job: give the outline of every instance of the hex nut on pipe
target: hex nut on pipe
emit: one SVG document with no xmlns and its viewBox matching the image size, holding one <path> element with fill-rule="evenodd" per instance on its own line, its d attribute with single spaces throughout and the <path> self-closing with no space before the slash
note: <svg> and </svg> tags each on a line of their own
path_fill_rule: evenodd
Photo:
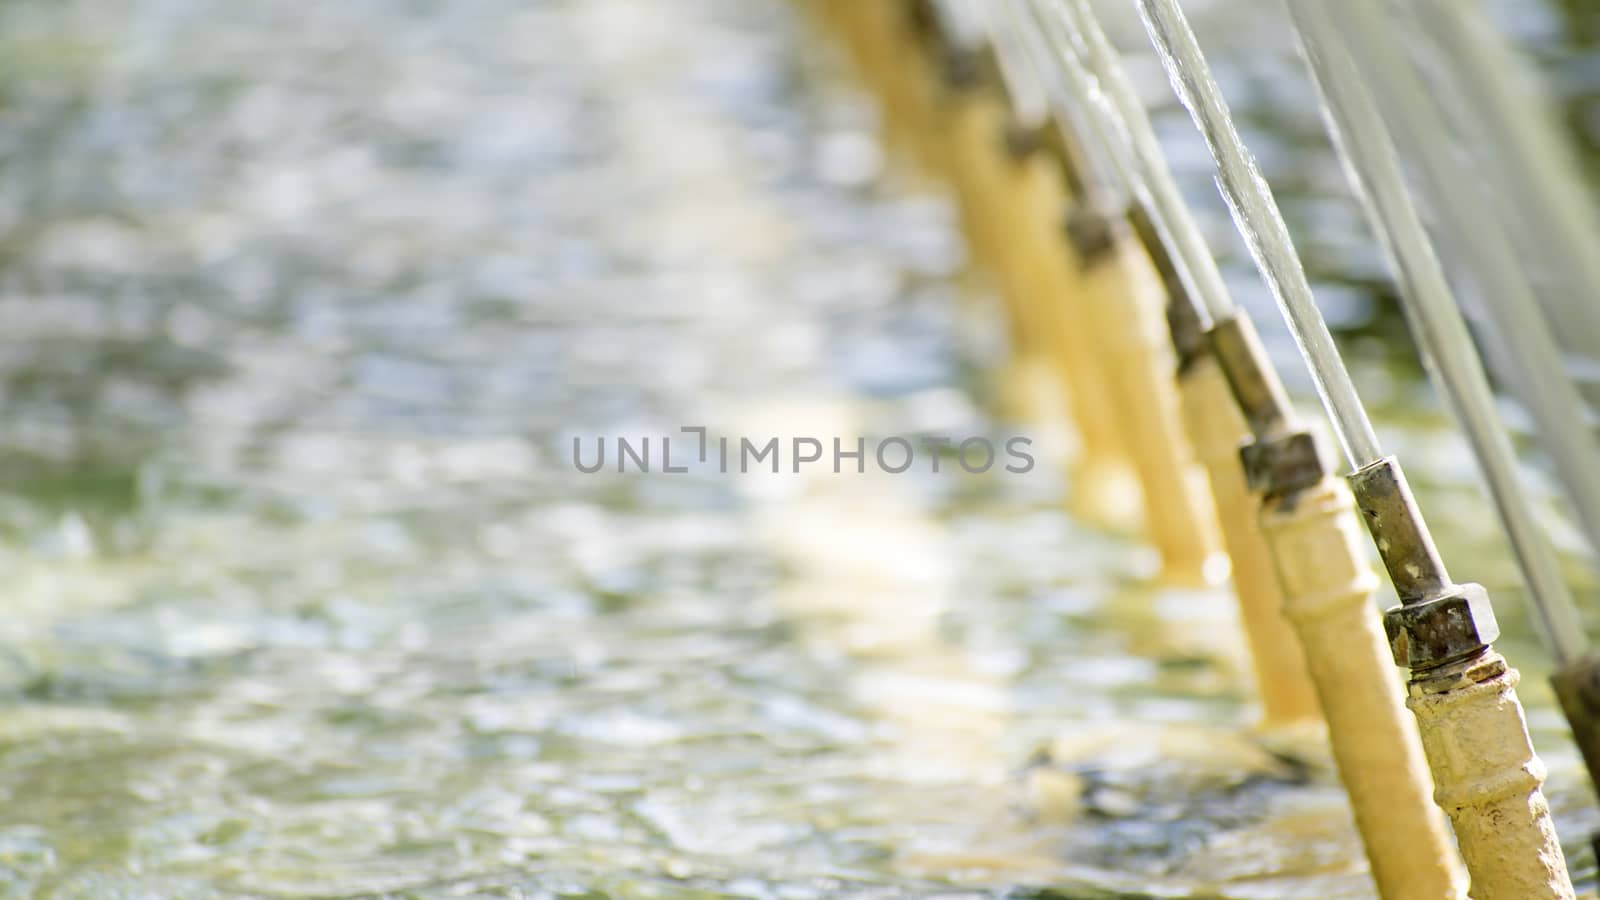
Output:
<svg viewBox="0 0 1600 900">
<path fill-rule="evenodd" d="M 1238 462 L 1251 489 L 1270 497 L 1314 486 L 1324 477 L 1325 469 L 1320 444 L 1311 432 L 1301 430 L 1278 435 L 1266 439 L 1254 440 L 1244 444 L 1238 449 Z"/>
<path fill-rule="evenodd" d="M 1384 612 L 1383 623 L 1396 665 L 1414 670 L 1429 669 L 1482 652 L 1499 636 L 1499 627 L 1487 592 L 1479 584 L 1458 584 L 1442 596 L 1429 600 L 1393 607 Z"/>
</svg>

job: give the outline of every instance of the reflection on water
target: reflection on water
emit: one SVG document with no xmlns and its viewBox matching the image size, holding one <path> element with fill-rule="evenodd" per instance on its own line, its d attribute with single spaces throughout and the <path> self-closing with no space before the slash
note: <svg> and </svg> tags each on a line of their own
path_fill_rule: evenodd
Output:
<svg viewBox="0 0 1600 900">
<path fill-rule="evenodd" d="M 962 300 L 961 254 L 946 205 L 883 176 L 869 109 L 779 0 L 279 4 L 265 0 L 17 0 L 0 11 L 0 486 L 0 648 L 0 881 L 11 896 L 819 897 L 834 896 L 1365 896 L 1368 891 L 1340 796 L 1314 746 L 1250 735 L 1248 685 L 1226 596 L 1145 588 L 1149 552 L 1059 515 L 1061 437 L 1036 427 L 1042 465 L 1029 476 L 577 475 L 567 457 L 573 435 L 658 435 L 699 423 L 731 435 L 1015 434 L 989 412 L 998 331 L 986 305 Z M 1394 342 L 1387 308 L 1354 288 L 1336 295 L 1365 384 L 1410 425 L 1402 442 L 1454 551 L 1489 568 L 1460 574 L 1500 587 L 1512 579 L 1466 461 Z M 1292 65 L 1238 56 L 1233 77 L 1276 131 L 1263 152 L 1275 175 L 1301 173 L 1297 217 L 1318 259 L 1343 264 L 1362 253 L 1347 203 L 1325 197 L 1327 160 L 1304 113 L 1286 118 L 1254 65 Z M 1544 689 L 1530 671 L 1525 687 L 1573 857 L 1596 818 Z M 1521 633 L 1508 652 L 1531 671 L 1541 656 Z"/>
</svg>

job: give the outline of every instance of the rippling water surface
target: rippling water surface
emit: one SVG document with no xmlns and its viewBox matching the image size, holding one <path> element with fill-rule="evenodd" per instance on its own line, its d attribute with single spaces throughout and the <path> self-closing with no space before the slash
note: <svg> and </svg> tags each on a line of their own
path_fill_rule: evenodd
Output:
<svg viewBox="0 0 1600 900">
<path fill-rule="evenodd" d="M 1370 893 L 1340 794 L 1316 749 L 1250 737 L 1250 686 L 1226 594 L 1152 589 L 1150 551 L 1061 515 L 1060 435 L 995 413 L 1000 330 L 965 262 L 947 202 L 884 166 L 868 106 L 794 9 L 778 0 L 280 1 L 16 0 L 0 10 L 0 589 L 0 885 L 13 897 L 632 897 L 1027 896 L 1362 897 Z M 1221 55 L 1318 268 L 1347 276 L 1323 295 L 1454 553 L 1499 592 L 1573 864 L 1590 872 L 1586 833 L 1600 822 L 1556 717 L 1470 462 L 1406 359 L 1393 310 L 1366 286 L 1381 277 L 1302 96 L 1275 88 L 1294 61 L 1273 19 L 1222 29 Z M 689 424 L 732 436 L 1033 435 L 1042 461 L 1033 473 L 863 475 L 577 474 L 569 462 L 573 436 L 663 436 Z M 1175 149 L 1224 249 L 1230 241 L 1193 141 Z M 1236 266 L 1238 288 L 1259 305 L 1261 289 Z"/>
</svg>

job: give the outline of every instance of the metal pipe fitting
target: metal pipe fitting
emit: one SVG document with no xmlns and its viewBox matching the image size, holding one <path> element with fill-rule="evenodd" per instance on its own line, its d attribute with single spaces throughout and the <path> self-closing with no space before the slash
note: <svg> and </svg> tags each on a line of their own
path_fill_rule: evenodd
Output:
<svg viewBox="0 0 1600 900">
<path fill-rule="evenodd" d="M 1284 597 L 1284 613 L 1297 632 L 1328 723 L 1331 748 L 1371 865 L 1379 895 L 1387 900 L 1434 898 L 1464 899 L 1467 894 L 1454 857 L 1444 819 L 1431 799 L 1432 787 L 1417 726 L 1404 709 L 1401 686 L 1386 663 L 1387 652 L 1372 594 L 1379 582 L 1368 564 L 1349 491 L 1340 479 L 1328 477 L 1315 486 L 1262 502 L 1261 529 L 1273 556 Z"/>
<path fill-rule="evenodd" d="M 1048 122 L 1030 124 L 1019 120 L 1013 116 L 1005 124 L 1002 129 L 1002 144 L 1009 159 L 1018 164 L 1024 163 L 1036 155 L 1046 151 L 1049 131 L 1053 129 L 1053 124 Z"/>
<path fill-rule="evenodd" d="M 1600 655 L 1591 654 L 1561 667 L 1551 675 L 1550 682 L 1571 730 L 1593 785 L 1600 785 Z M 1590 836 L 1596 855 L 1600 858 L 1600 832 Z"/>
<path fill-rule="evenodd" d="M 1488 649 L 1500 633 L 1488 594 L 1479 584 L 1459 584 L 1434 599 L 1394 607 L 1386 611 L 1383 618 L 1386 634 L 1397 665 L 1421 672 L 1474 656 Z"/>
<path fill-rule="evenodd" d="M 1253 439 L 1240 448 L 1240 457 L 1250 488 L 1268 498 L 1288 497 L 1318 484 L 1330 471 L 1324 449 L 1313 433 L 1295 426 L 1290 402 L 1248 313 L 1236 309 L 1231 315 L 1215 320 L 1205 335 L 1250 430 Z"/>
<path fill-rule="evenodd" d="M 1072 203 L 1065 212 L 1062 225 L 1063 231 L 1076 256 L 1081 272 L 1087 272 L 1112 259 L 1118 239 L 1116 222 L 1083 203 Z"/>
<path fill-rule="evenodd" d="M 1384 613 L 1384 626 L 1396 664 L 1411 668 L 1407 705 L 1415 714 L 1436 786 L 1435 801 L 1451 817 L 1476 900 L 1573 897 L 1573 892 L 1542 788 L 1546 770 L 1534 751 L 1515 689 L 1519 676 L 1491 646 L 1500 633 L 1487 592 L 1479 585 L 1451 582 L 1398 463 L 1390 456 L 1369 464 L 1348 476 L 1358 506 L 1402 603 Z M 1581 693 L 1585 675 L 1573 673 L 1572 689 Z"/>
<path fill-rule="evenodd" d="M 1042 143 L 1042 149 L 1047 152 L 1054 163 L 1065 187 L 1068 198 L 1078 204 L 1082 204 L 1087 194 L 1087 189 L 1079 163 L 1068 143 L 1067 137 L 1058 122 L 1048 122 L 1041 126 L 1040 138 Z"/>
<path fill-rule="evenodd" d="M 1500 633 L 1487 592 L 1480 585 L 1452 583 L 1401 469 L 1392 456 L 1365 466 L 1348 477 L 1356 502 L 1402 604 L 1384 612 L 1385 630 L 1397 665 L 1417 671 L 1429 670 L 1485 652 Z"/>
<path fill-rule="evenodd" d="M 977 48 L 962 46 L 951 34 L 935 0 L 908 0 L 905 15 L 909 33 L 926 58 L 932 63 L 942 85 L 955 93 L 979 89 L 984 84 L 984 66 L 977 53 Z"/>
<path fill-rule="evenodd" d="M 1208 477 L 1224 547 L 1231 562 L 1233 588 L 1255 678 L 1263 728 L 1298 727 L 1323 720 L 1321 708 L 1300 640 L 1285 614 L 1286 599 L 1260 521 L 1260 498 L 1250 490 L 1238 460 L 1238 448 L 1249 433 L 1216 360 L 1206 351 L 1203 336 L 1195 329 L 1201 352 L 1184 364 L 1181 350 L 1177 381 L 1186 433 Z M 1183 325 L 1173 326 L 1175 343 L 1182 343 Z M 1181 305 L 1173 302 L 1169 308 L 1169 326 Z"/>
<path fill-rule="evenodd" d="M 1327 476 L 1329 469 L 1324 447 L 1311 431 L 1300 430 L 1248 441 L 1239 448 L 1239 457 L 1247 482 L 1253 491 L 1259 493 L 1266 499 L 1291 498 L 1301 491 L 1314 486 Z"/>
<path fill-rule="evenodd" d="M 1384 457 L 1353 472 L 1348 479 L 1367 528 L 1377 545 L 1382 561 L 1403 604 L 1415 604 L 1436 599 L 1450 591 L 1453 586 L 1402 470 L 1394 457 Z"/>
<path fill-rule="evenodd" d="M 1561 706 L 1573 729 L 1578 747 L 1584 752 L 1584 761 L 1595 784 L 1600 784 L 1600 755 L 1593 752 L 1600 744 L 1600 655 L 1591 655 L 1561 668 L 1553 674 L 1550 679 Z"/>
<path fill-rule="evenodd" d="M 1207 336 L 1253 435 L 1259 438 L 1268 437 L 1289 429 L 1292 418 L 1292 406 L 1250 318 L 1244 311 L 1235 311 L 1234 315 L 1214 320 Z"/>
<path fill-rule="evenodd" d="M 1176 373 L 1180 379 L 1203 359 L 1211 356 L 1198 307 L 1189 292 L 1167 243 L 1161 236 L 1149 209 L 1144 203 L 1135 203 L 1128 210 L 1128 222 L 1135 236 L 1143 248 L 1164 287 L 1167 297 L 1166 314 L 1168 328 L 1177 358 Z"/>
<path fill-rule="evenodd" d="M 1016 110 L 1018 106 L 1006 79 L 1004 68 L 999 58 L 997 49 L 993 43 L 985 41 L 972 49 L 977 70 L 978 85 L 981 89 L 990 92 L 1008 110 Z"/>
</svg>

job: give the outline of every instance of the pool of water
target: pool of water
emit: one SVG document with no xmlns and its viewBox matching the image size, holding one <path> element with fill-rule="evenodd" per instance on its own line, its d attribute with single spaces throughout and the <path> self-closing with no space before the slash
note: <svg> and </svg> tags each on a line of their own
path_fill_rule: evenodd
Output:
<svg viewBox="0 0 1600 900">
<path fill-rule="evenodd" d="M 798 10 L 780 0 L 277 1 L 15 0 L 0 12 L 0 597 L 0 893 L 21 897 L 1317 897 L 1371 895 L 1343 799 L 1316 747 L 1253 737 L 1249 674 L 1226 593 L 1153 588 L 1150 550 L 1061 513 L 1063 434 L 997 413 L 1003 330 L 964 258 L 948 200 L 882 158 L 870 105 Z M 1295 60 L 1270 15 L 1239 28 L 1217 5 L 1202 14 L 1268 171 L 1280 184 L 1364 390 L 1411 469 L 1457 571 L 1496 590 L 1573 867 L 1592 876 L 1586 836 L 1600 821 L 1540 674 L 1545 667 L 1469 458 L 1424 385 L 1310 106 L 1281 83 Z M 1033 439 L 1040 463 L 1026 474 L 915 467 L 902 474 L 725 474 L 698 462 L 683 473 L 578 472 L 571 441 L 672 436 L 697 425 L 715 437 L 943 435 Z M 1274 321 L 1209 188 L 1201 150 L 1170 103 L 1162 123 L 1244 301 Z M 1594 595 L 1570 528 L 1551 510 L 1586 600 Z M 1297 388 L 1307 386 L 1280 331 L 1269 332 Z M 1534 42 L 1558 63 L 1573 26 Z"/>
</svg>

